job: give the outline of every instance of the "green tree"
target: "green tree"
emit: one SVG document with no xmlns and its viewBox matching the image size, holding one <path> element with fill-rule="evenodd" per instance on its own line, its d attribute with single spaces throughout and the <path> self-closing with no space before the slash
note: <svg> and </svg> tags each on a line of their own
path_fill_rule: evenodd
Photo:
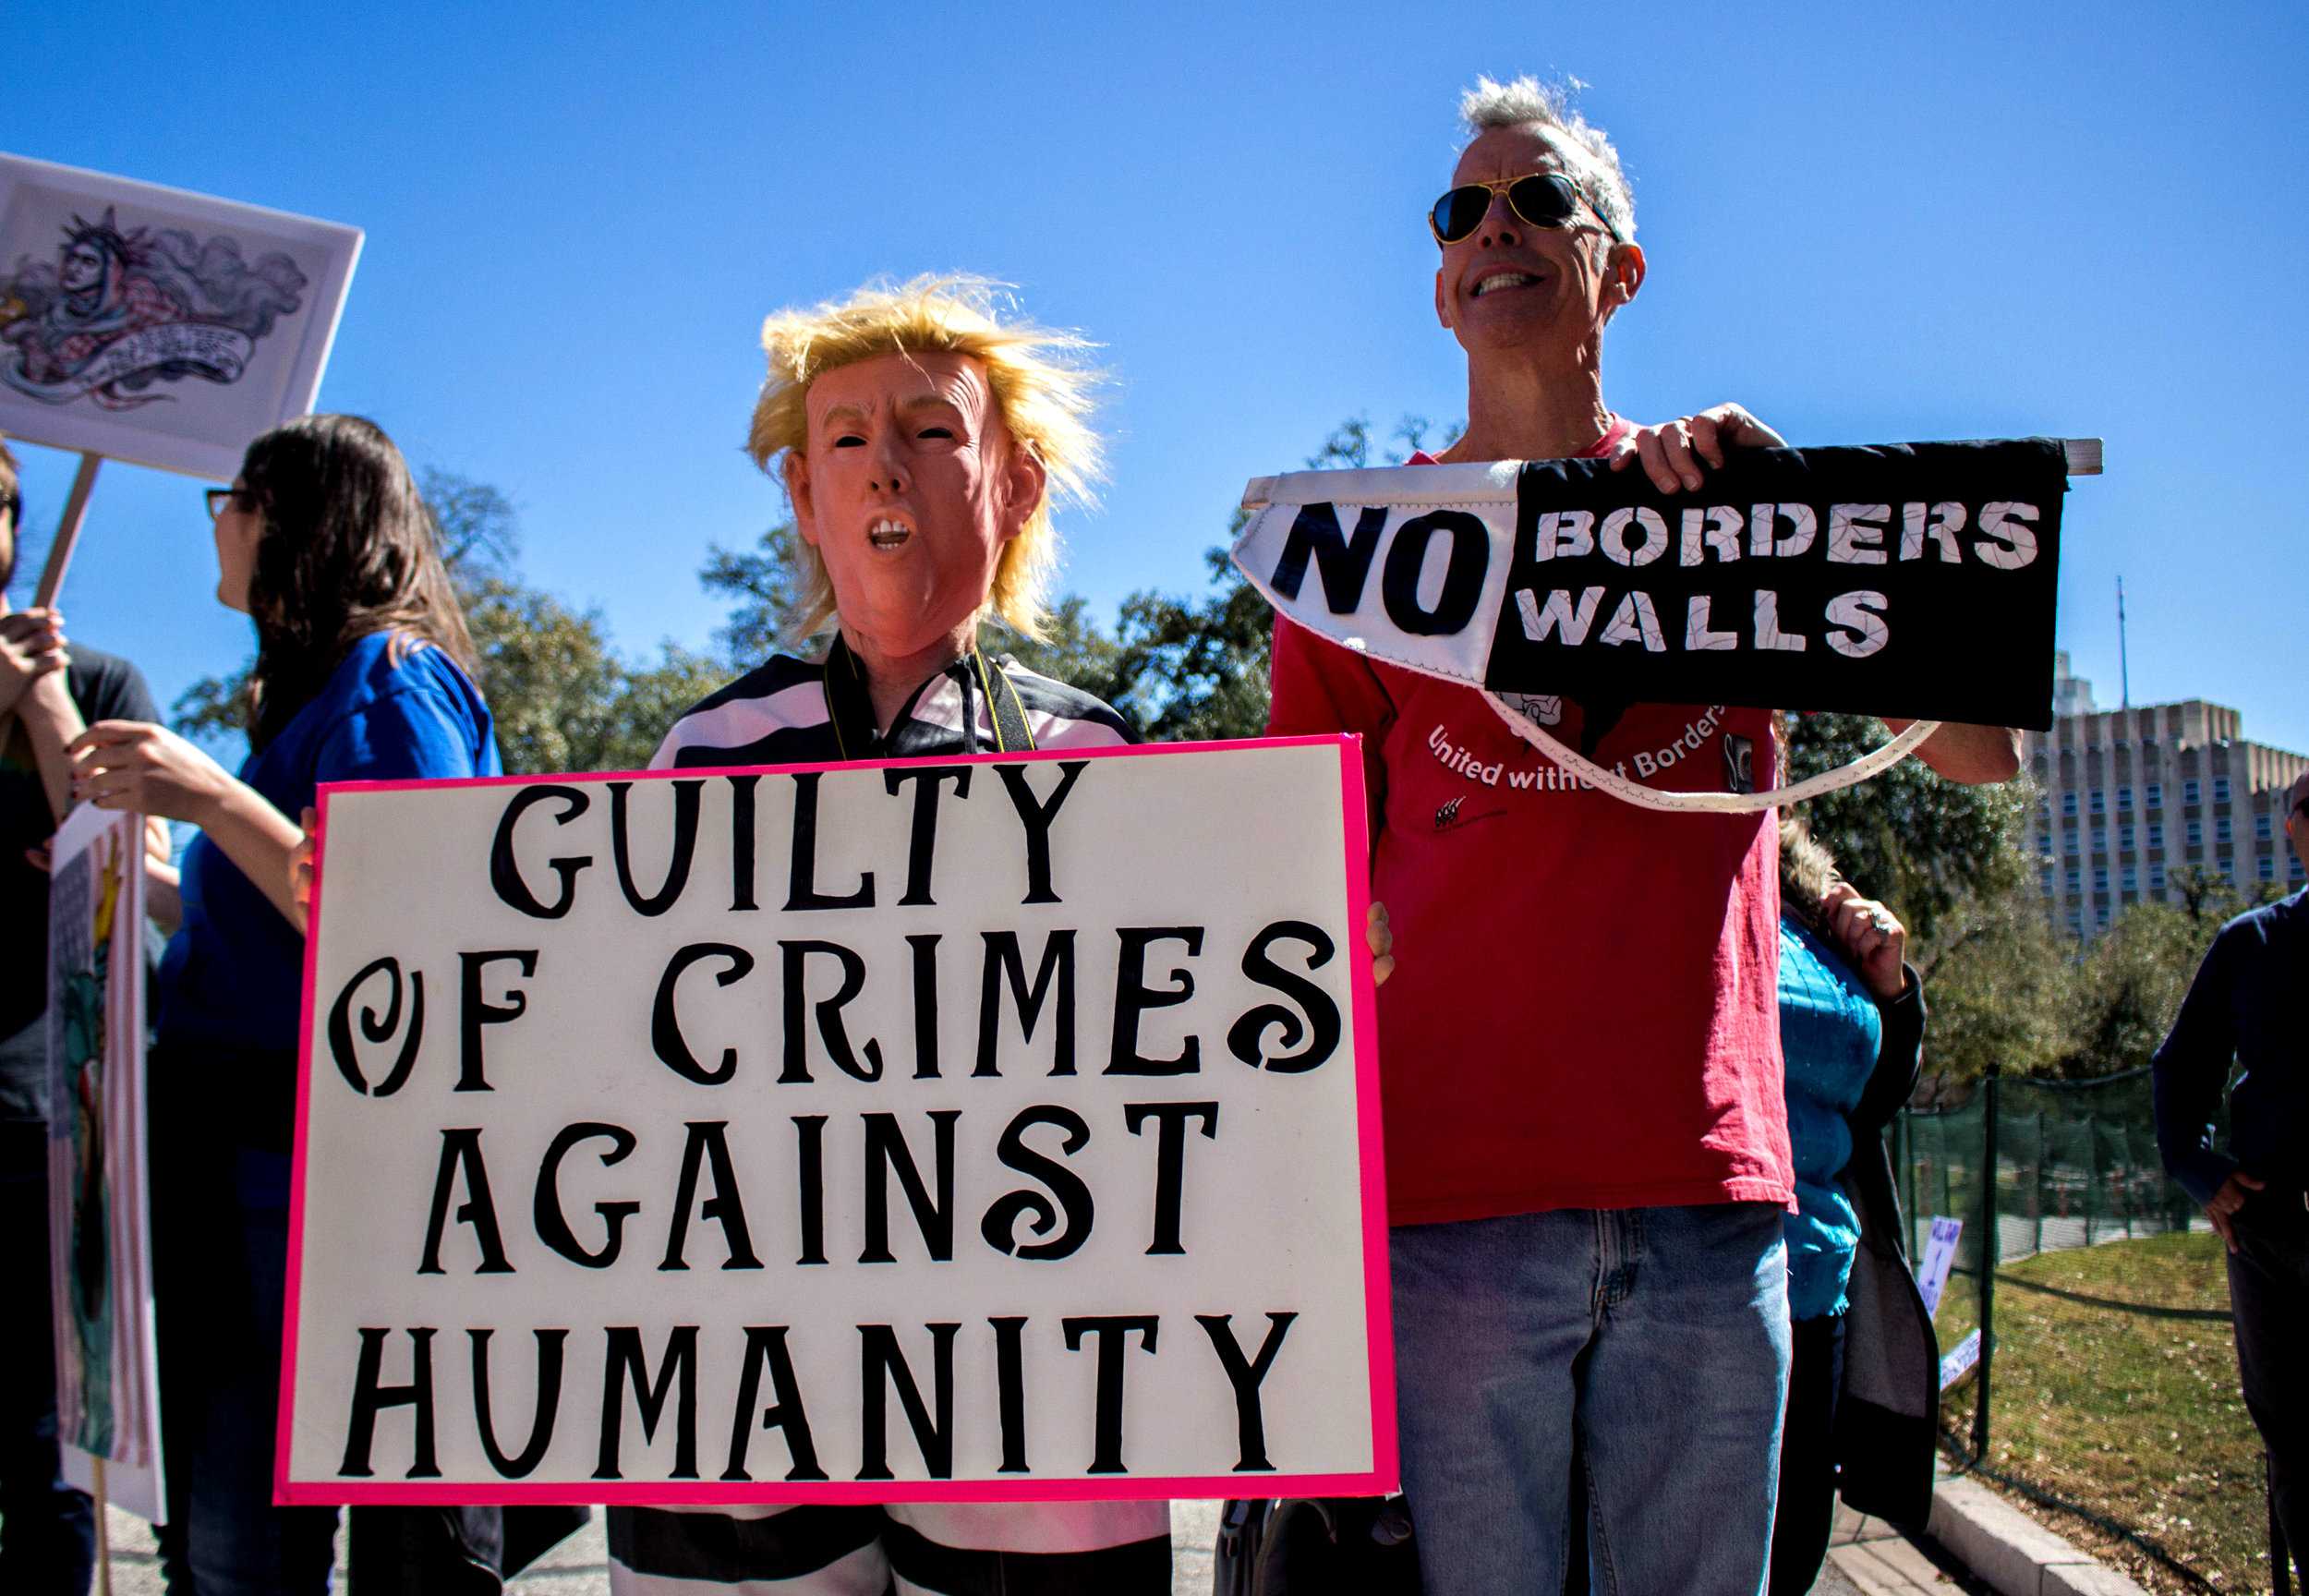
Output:
<svg viewBox="0 0 2309 1596">
<path fill-rule="evenodd" d="M 2068 1046 L 2057 1068 L 2065 1076 L 2087 1077 L 2146 1065 L 2170 1029 L 2192 981 L 2222 925 L 2245 910 L 2283 895 L 2275 884 L 2260 884 L 2247 893 L 2217 870 L 2186 865 L 2170 874 L 2170 902 L 2145 901 L 2124 909 L 2109 928 L 2079 952 L 2067 1011 Z"/>
<path fill-rule="evenodd" d="M 2186 908 L 2147 901 L 2128 908 L 2079 956 L 2070 998 L 2069 1044 L 2058 1072 L 2073 1077 L 2097 1076 L 2147 1064 L 2177 1016 L 2182 1000 L 2218 925 L 2194 918 Z"/>
<path fill-rule="evenodd" d="M 715 638 L 725 663 L 738 673 L 751 669 L 789 646 L 787 630 L 794 621 L 802 595 L 796 574 L 803 544 L 792 523 L 780 523 L 764 531 L 752 548 L 733 550 L 712 544 L 698 577 L 705 589 L 726 599 L 731 606 Z"/>
<path fill-rule="evenodd" d="M 1070 594 L 1058 599 L 1046 615 L 1045 636 L 1041 641 L 1026 638 L 1004 627 L 997 627 L 983 642 L 988 652 L 1012 657 L 1028 671 L 1072 685 L 1114 706 L 1123 696 L 1127 683 L 1121 673 L 1120 647 L 1114 637 L 1100 627 L 1083 598 Z"/>
<path fill-rule="evenodd" d="M 1205 551 L 1211 582 L 1199 597 L 1141 590 L 1124 600 L 1117 633 L 1117 695 L 1109 700 L 1152 741 L 1198 741 L 1257 737 L 1264 731 L 1269 707 L 1269 670 L 1274 616 L 1265 601 L 1233 565 L 1227 552 L 1247 521 L 1247 514 L 1238 507 L 1228 522 L 1226 545 Z M 1305 463 L 1310 469 L 1350 469 L 1372 465 L 1375 441 L 1366 417 L 1345 419 Z M 1405 416 L 1380 453 L 1384 464 L 1398 465 L 1427 445 L 1436 429 L 1424 417 Z M 1441 448 L 1460 430 L 1456 425 L 1435 442 Z"/>
<path fill-rule="evenodd" d="M 2073 942 L 2050 927 L 2042 900 L 2016 853 L 1991 860 L 1987 875 L 1939 918 L 1934 938 L 1913 945 L 1910 955 L 1923 977 L 1929 1011 L 1925 1065 L 1931 1090 L 1942 1097 L 1977 1081 L 1993 1066 L 2013 1075 L 2056 1074 L 2071 1051 L 2076 975 Z"/>
<path fill-rule="evenodd" d="M 598 611 L 576 611 L 543 590 L 492 577 L 466 592 L 466 618 L 480 660 L 479 685 L 495 716 L 502 758 L 512 774 L 630 768 L 644 767 L 677 716 L 728 678 L 719 662 L 666 644 L 654 663 L 635 664 L 620 658 L 610 644 Z"/>
<path fill-rule="evenodd" d="M 1798 810 L 1813 834 L 1837 859 L 1844 876 L 1865 893 L 1889 903 L 1918 937 L 1929 940 L 1958 901 L 1977 889 L 2002 891 L 1999 867 L 2019 868 L 2023 820 L 2034 790 L 2018 780 L 1992 786 L 1968 786 L 1948 781 L 1912 756 L 1867 782 L 1809 801 Z M 1881 722 L 1869 716 L 1827 714 L 1791 718 L 1788 755 L 1791 780 L 1802 780 L 1859 758 L 1885 740 Z"/>
</svg>

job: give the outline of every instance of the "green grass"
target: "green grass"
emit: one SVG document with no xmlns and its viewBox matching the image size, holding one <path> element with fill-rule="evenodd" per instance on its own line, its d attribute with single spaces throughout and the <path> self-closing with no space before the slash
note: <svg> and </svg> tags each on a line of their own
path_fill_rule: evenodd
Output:
<svg viewBox="0 0 2309 1596">
<path fill-rule="evenodd" d="M 2005 1266 L 1998 1283 L 1989 1453 L 1995 1467 L 2134 1529 L 2226 1590 L 2268 1590 L 2266 1525 L 2259 1443 L 2241 1399 L 2232 1336 L 2225 1323 L 2161 1319 L 2026 1291 L 2016 1279 L 2134 1304 L 2227 1312 L 2228 1300 L 2220 1239 L 2211 1234 L 2160 1236 L 2048 1254 Z M 1969 1433 L 1970 1382 L 1948 1395 L 1960 1433 Z M 1953 1345 L 1950 1325 L 1942 1324 L 1943 1345 Z M 1972 1307 L 1968 1292 L 1950 1306 Z"/>
</svg>

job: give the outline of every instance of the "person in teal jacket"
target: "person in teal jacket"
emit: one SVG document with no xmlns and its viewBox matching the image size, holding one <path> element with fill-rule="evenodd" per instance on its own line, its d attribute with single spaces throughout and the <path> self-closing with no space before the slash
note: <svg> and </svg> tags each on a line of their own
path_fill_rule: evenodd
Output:
<svg viewBox="0 0 2309 1596">
<path fill-rule="evenodd" d="M 1769 1584 L 1771 1596 L 1795 1596 L 1810 1589 L 1824 1560 L 1839 1483 L 1838 1420 L 1848 1349 L 1850 1286 L 1865 1227 L 1856 1167 L 1866 1157 L 1880 1158 L 1880 1130 L 1913 1090 L 1919 1068 L 1925 1011 L 1920 979 L 1904 961 L 1906 931 L 1895 914 L 1841 878 L 1831 856 L 1793 818 L 1782 820 L 1779 1015 L 1798 1208 L 1784 1220 L 1794 1350 Z"/>
</svg>

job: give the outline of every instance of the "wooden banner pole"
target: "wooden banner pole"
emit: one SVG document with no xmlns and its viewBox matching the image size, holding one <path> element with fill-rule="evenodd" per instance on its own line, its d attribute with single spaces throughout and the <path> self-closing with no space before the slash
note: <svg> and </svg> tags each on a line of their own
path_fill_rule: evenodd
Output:
<svg viewBox="0 0 2309 1596">
<path fill-rule="evenodd" d="M 99 1596 L 112 1596 L 113 1589 L 107 1517 L 107 1497 L 104 1457 L 95 1456 L 93 1459 L 93 1498 L 94 1524 L 99 1559 Z M 92 460 L 97 457 L 91 455 L 83 458 Z"/>
<path fill-rule="evenodd" d="M 2066 469 L 2070 476 L 2101 475 L 2104 469 L 2103 440 L 2097 438 L 2070 438 L 2061 440 Z M 1239 505 L 1243 510 L 1252 512 L 1267 508 L 1273 501 L 1277 477 L 1269 476 L 1251 478 L 1247 485 Z M 1308 472 L 1289 474 L 1313 476 L 1321 473 Z"/>
<path fill-rule="evenodd" d="M 33 600 L 33 608 L 47 608 L 54 603 L 81 531 L 91 490 L 103 456 L 94 453 L 83 453 L 68 496 L 63 516 L 52 545 Z"/>
</svg>

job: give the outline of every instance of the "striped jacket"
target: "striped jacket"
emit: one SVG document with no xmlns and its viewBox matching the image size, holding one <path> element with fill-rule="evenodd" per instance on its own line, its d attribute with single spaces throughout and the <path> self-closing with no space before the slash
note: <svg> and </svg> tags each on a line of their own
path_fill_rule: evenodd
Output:
<svg viewBox="0 0 2309 1596">
<path fill-rule="evenodd" d="M 1008 1591 L 1098 1591 L 1103 1596 L 1162 1596 L 1171 1589 L 1167 1505 L 1158 1501 L 847 1506 L 761 1505 L 610 1509 L 609 1542 L 613 1596 L 978 1596 Z M 1137 741 L 1125 721 L 1098 698 L 1014 665 L 968 654 L 924 684 L 884 733 L 875 730 L 861 675 L 839 641 L 823 662 L 780 655 L 700 702 L 675 723 L 650 764 L 661 768 L 948 756 L 1017 747 L 1020 729 L 1036 749 L 1099 748 Z"/>
</svg>

